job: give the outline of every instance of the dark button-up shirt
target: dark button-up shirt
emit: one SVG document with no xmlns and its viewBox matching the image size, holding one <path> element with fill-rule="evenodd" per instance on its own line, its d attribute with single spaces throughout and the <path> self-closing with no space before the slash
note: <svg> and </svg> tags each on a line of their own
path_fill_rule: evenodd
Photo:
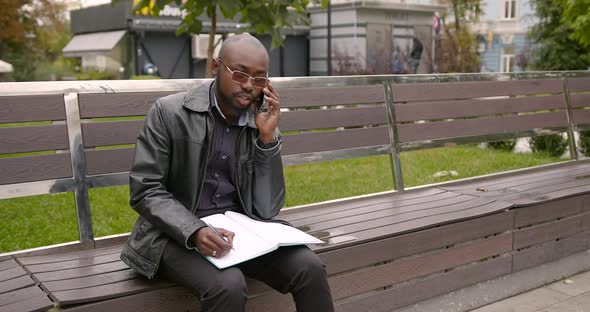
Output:
<svg viewBox="0 0 590 312">
<path fill-rule="evenodd" d="M 216 213 L 223 213 L 230 210 L 242 213 L 242 209 L 233 177 L 237 169 L 237 154 L 236 148 L 239 136 L 243 126 L 229 125 L 217 108 L 213 107 L 210 112 L 213 115 L 215 122 L 208 160 L 208 168 L 206 174 L 199 204 L 197 211 L 197 216 L 202 217 Z"/>
</svg>

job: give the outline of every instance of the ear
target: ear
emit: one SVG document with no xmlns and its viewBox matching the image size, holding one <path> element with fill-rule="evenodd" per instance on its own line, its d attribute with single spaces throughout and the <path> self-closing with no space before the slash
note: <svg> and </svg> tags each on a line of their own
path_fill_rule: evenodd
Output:
<svg viewBox="0 0 590 312">
<path fill-rule="evenodd" d="M 220 64 L 219 63 L 217 59 L 213 58 L 211 64 L 211 72 L 213 76 L 216 76 L 219 69 Z"/>
</svg>

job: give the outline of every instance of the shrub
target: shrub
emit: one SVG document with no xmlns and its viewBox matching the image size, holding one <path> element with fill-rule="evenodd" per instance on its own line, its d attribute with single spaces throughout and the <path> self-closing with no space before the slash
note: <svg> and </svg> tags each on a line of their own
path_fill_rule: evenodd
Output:
<svg viewBox="0 0 590 312">
<path fill-rule="evenodd" d="M 118 79 L 118 74 L 114 72 L 110 72 L 106 71 L 105 72 L 95 71 L 87 71 L 89 72 L 85 72 L 78 74 L 77 79 L 80 80 L 114 80 Z"/>
<path fill-rule="evenodd" d="M 529 139 L 530 146 L 533 152 L 543 152 L 547 153 L 552 156 L 557 157 L 561 156 L 565 151 L 567 147 L 567 140 L 563 138 L 563 136 L 559 134 L 553 134 L 549 135 L 533 137 Z"/>
<path fill-rule="evenodd" d="M 514 140 L 507 140 L 488 142 L 487 145 L 488 147 L 497 150 L 508 151 L 512 151 L 514 148 L 516 144 L 516 139 L 512 139 Z"/>
<path fill-rule="evenodd" d="M 581 153 L 585 156 L 590 156 L 590 130 L 584 130 L 579 132 L 579 146 L 578 148 Z"/>
<path fill-rule="evenodd" d="M 162 79 L 158 76 L 152 75 L 133 75 L 128 79 L 135 80 L 141 80 L 158 79 Z"/>
</svg>

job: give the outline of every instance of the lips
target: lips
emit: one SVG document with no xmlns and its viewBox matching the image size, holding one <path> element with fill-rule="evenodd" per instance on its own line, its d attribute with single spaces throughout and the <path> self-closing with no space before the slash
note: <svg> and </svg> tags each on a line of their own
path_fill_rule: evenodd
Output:
<svg viewBox="0 0 590 312">
<path fill-rule="evenodd" d="M 235 96 L 235 97 L 241 106 L 247 106 L 250 104 L 252 100 L 252 96 L 248 94 L 242 93 L 239 94 Z"/>
</svg>

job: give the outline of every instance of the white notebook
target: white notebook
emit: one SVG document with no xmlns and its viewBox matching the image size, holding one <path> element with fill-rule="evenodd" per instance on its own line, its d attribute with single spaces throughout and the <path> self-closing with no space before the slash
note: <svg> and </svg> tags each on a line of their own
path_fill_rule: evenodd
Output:
<svg viewBox="0 0 590 312">
<path fill-rule="evenodd" d="M 218 214 L 212 215 L 202 218 L 203 221 L 216 228 L 222 228 L 234 232 L 233 249 L 226 255 L 220 258 L 207 256 L 205 257 L 216 266 L 221 269 L 229 267 L 257 257 L 275 250 L 281 246 L 322 243 L 324 242 L 302 231 L 290 226 L 274 222 L 264 222 L 254 220 L 245 215 L 238 213 L 229 211 L 224 214 Z"/>
</svg>

